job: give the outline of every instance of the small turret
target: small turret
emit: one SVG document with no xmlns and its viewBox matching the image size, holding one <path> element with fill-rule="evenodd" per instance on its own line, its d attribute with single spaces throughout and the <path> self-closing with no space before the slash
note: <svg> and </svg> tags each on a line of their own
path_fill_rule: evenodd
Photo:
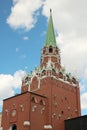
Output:
<svg viewBox="0 0 87 130">
<path fill-rule="evenodd" d="M 53 23 L 52 16 L 52 11 L 50 8 L 50 15 L 48 25 L 48 27 L 47 31 L 45 44 L 42 50 L 41 62 L 41 66 L 42 68 L 45 67 L 46 69 L 46 66 L 49 61 L 50 58 L 50 62 L 54 65 L 51 66 L 55 66 L 52 68 L 56 69 L 56 67 L 59 71 L 61 69 L 61 65 L 60 52 L 59 48 L 57 47 L 55 34 L 54 31 Z"/>
</svg>

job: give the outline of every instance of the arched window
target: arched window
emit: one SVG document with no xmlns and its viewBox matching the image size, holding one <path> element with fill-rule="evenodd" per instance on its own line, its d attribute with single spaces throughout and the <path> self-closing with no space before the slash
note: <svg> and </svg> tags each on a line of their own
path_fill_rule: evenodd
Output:
<svg viewBox="0 0 87 130">
<path fill-rule="evenodd" d="M 66 80 L 69 81 L 70 79 L 69 75 L 66 75 Z"/>
<path fill-rule="evenodd" d="M 38 102 L 36 97 L 32 97 L 31 101 L 35 103 L 37 103 Z"/>
<path fill-rule="evenodd" d="M 63 76 L 62 72 L 59 72 L 59 78 L 63 79 Z"/>
<path fill-rule="evenodd" d="M 75 85 L 76 84 L 76 80 L 73 76 L 72 81 Z"/>
<path fill-rule="evenodd" d="M 49 53 L 52 53 L 53 51 L 53 49 L 50 45 L 49 49 Z"/>
<path fill-rule="evenodd" d="M 46 70 L 44 70 L 41 72 L 45 75 L 46 74 Z"/>
<path fill-rule="evenodd" d="M 40 101 L 41 106 L 42 105 L 46 105 L 45 101 L 42 99 Z"/>
</svg>

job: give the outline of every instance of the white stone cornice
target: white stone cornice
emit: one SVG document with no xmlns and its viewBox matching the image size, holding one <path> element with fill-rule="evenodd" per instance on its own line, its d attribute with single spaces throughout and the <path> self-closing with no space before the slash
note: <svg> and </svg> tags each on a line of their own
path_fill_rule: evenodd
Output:
<svg viewBox="0 0 87 130">
<path fill-rule="evenodd" d="M 44 129 L 52 129 L 52 125 L 44 125 Z"/>
<path fill-rule="evenodd" d="M 30 126 L 30 121 L 24 121 L 23 125 L 26 126 Z"/>
</svg>

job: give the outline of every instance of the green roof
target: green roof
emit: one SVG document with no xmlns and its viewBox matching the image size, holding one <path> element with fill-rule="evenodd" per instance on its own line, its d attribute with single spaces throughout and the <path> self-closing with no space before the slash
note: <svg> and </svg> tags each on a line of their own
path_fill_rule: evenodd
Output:
<svg viewBox="0 0 87 130">
<path fill-rule="evenodd" d="M 47 33 L 46 37 L 45 46 L 47 47 L 51 46 L 56 47 L 56 42 L 54 30 L 52 16 L 52 11 L 50 9 L 50 16 L 49 20 Z"/>
</svg>

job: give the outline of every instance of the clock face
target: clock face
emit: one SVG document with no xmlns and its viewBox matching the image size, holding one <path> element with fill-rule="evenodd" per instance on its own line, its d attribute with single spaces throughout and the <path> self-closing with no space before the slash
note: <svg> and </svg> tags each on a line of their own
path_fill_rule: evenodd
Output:
<svg viewBox="0 0 87 130">
<path fill-rule="evenodd" d="M 13 118 L 16 114 L 17 113 L 16 110 L 13 110 L 12 112 L 12 116 Z"/>
</svg>

